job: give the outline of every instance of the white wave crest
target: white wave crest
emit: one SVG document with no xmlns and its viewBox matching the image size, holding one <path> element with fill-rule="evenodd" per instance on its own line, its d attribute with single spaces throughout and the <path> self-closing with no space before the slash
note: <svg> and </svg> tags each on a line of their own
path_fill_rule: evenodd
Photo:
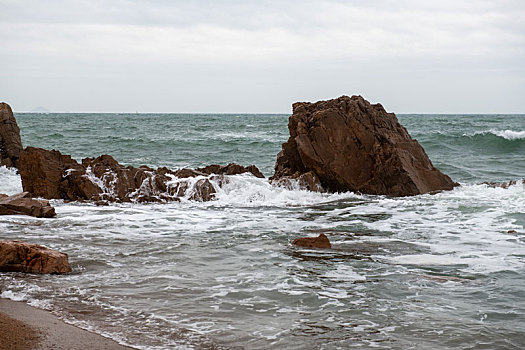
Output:
<svg viewBox="0 0 525 350">
<path fill-rule="evenodd" d="M 468 136 L 485 135 L 490 134 L 503 138 L 507 140 L 518 140 L 525 139 L 525 130 L 523 131 L 515 131 L 507 129 L 505 130 L 490 129 L 485 131 L 479 132 L 477 132 L 471 135 L 465 134 L 463 135 Z"/>
<path fill-rule="evenodd" d="M 502 137 L 508 140 L 510 140 L 525 139 L 525 131 L 521 131 L 503 130 L 497 130 L 491 129 L 490 132 L 497 136 Z"/>
<path fill-rule="evenodd" d="M 22 192 L 22 187 L 21 178 L 19 174 L 17 174 L 16 169 L 8 168 L 3 165 L 0 169 L 0 193 L 11 195 Z"/>
</svg>

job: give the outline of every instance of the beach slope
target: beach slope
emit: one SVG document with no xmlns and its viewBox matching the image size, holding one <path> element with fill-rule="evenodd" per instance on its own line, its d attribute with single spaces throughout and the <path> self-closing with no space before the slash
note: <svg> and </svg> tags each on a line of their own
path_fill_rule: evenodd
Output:
<svg viewBox="0 0 525 350">
<path fill-rule="evenodd" d="M 65 323 L 57 317 L 48 312 L 32 307 L 22 302 L 18 302 L 5 299 L 0 299 L 0 323 L 1 327 L 0 336 L 0 349 L 42 349 L 71 350 L 98 349 L 119 350 L 132 349 L 119 344 L 112 340 Z"/>
</svg>

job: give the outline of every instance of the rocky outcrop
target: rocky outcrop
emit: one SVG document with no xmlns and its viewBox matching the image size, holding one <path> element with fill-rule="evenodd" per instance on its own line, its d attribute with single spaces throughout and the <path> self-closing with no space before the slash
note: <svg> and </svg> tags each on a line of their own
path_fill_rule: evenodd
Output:
<svg viewBox="0 0 525 350">
<path fill-rule="evenodd" d="M 196 170 L 190 169 L 170 170 L 164 167 L 155 169 L 146 166 L 136 167 L 120 165 L 112 156 L 104 155 L 94 158 L 86 158 L 79 163 L 67 155 L 62 155 L 59 151 L 28 147 L 21 153 L 19 170 L 24 190 L 35 196 L 51 199 L 80 200 L 86 200 L 104 203 L 100 201 L 143 202 L 161 202 L 176 201 L 182 198 L 199 201 L 208 201 L 214 199 L 216 189 L 210 180 L 216 180 L 218 186 L 224 183 L 223 179 L 225 175 L 247 172 L 254 174 L 261 173 L 255 166 L 243 167 L 234 163 L 224 166 L 216 165 Z"/>
<path fill-rule="evenodd" d="M 325 234 L 321 233 L 318 237 L 305 237 L 296 239 L 291 243 L 294 245 L 304 247 L 314 248 L 331 249 L 332 247 L 330 242 L 328 238 Z"/>
<path fill-rule="evenodd" d="M 250 173 L 254 176 L 258 178 L 264 178 L 264 175 L 260 171 L 255 165 L 251 165 L 247 167 L 242 166 L 234 163 L 231 163 L 227 165 L 211 165 L 201 168 L 193 169 L 187 168 L 183 168 L 175 171 L 171 171 L 166 168 L 162 168 L 164 172 L 168 172 L 174 175 L 179 178 L 185 178 L 201 176 L 216 175 L 236 175 L 246 173 Z"/>
<path fill-rule="evenodd" d="M 310 173 L 309 178 L 318 179 L 319 184 L 304 186 L 311 190 L 319 190 L 318 185 L 330 192 L 352 191 L 368 194 L 380 194 L 394 196 L 406 196 L 452 189 L 457 184 L 434 167 L 423 149 L 416 140 L 412 139 L 405 128 L 399 124 L 395 114 L 386 112 L 380 104 L 371 104 L 360 96 L 343 96 L 337 99 L 312 103 L 293 103 L 293 114 L 289 119 L 290 139 L 282 145 L 282 150 L 278 155 L 274 174 L 270 180 L 278 183 Z"/>
<path fill-rule="evenodd" d="M 481 183 L 484 184 L 490 187 L 495 188 L 501 188 L 506 189 L 510 187 L 511 186 L 513 186 L 522 182 L 525 183 L 521 180 L 511 180 L 508 182 L 485 182 Z"/>
<path fill-rule="evenodd" d="M 32 196 L 50 199 L 73 199 L 66 196 L 63 192 L 66 187 L 64 181 L 69 181 L 63 176 L 69 174 L 70 179 L 75 178 L 75 175 L 82 171 L 82 167 L 68 155 L 63 155 L 57 151 L 51 151 L 32 147 L 28 147 L 22 151 L 20 157 L 19 172 L 21 176 L 24 191 L 31 193 Z M 86 190 L 82 184 L 78 184 L 82 191 L 88 192 L 91 188 L 95 192 L 94 186 Z M 83 182 L 87 187 L 94 184 Z"/>
<path fill-rule="evenodd" d="M 15 119 L 12 111 L 9 105 L 5 103 L 0 103 L 0 165 L 4 165 L 8 167 L 18 167 L 18 163 L 19 155 L 23 148 L 20 135 L 20 130 Z"/>
<path fill-rule="evenodd" d="M 225 166 L 219 165 L 210 165 L 203 168 L 198 168 L 195 170 L 209 175 L 213 174 L 226 175 L 235 175 L 245 173 L 250 173 L 254 176 L 258 178 L 264 178 L 264 175 L 260 171 L 255 165 L 251 165 L 247 167 L 242 166 L 234 163 L 231 163 Z"/>
<path fill-rule="evenodd" d="M 0 272 L 21 272 L 43 274 L 58 274 L 67 273 L 72 271 L 68 261 L 68 255 L 42 246 L 19 241 L 0 241 Z"/>
<path fill-rule="evenodd" d="M 51 206 L 47 200 L 42 200 L 32 199 L 28 192 L 25 192 L 10 196 L 0 194 L 0 215 L 27 215 L 42 218 L 50 218 L 56 216 L 55 209 Z"/>
</svg>

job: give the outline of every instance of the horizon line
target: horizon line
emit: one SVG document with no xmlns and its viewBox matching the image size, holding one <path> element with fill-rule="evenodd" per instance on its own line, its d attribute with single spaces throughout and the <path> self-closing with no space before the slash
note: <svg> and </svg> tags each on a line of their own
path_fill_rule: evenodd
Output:
<svg viewBox="0 0 525 350">
<path fill-rule="evenodd" d="M 289 115 L 294 114 L 289 112 L 285 113 L 279 112 L 137 112 L 139 111 L 131 112 L 127 112 L 123 111 L 119 112 L 90 112 L 68 111 L 13 111 L 13 113 L 36 114 L 113 114 L 134 114 L 138 115 L 145 114 L 173 114 L 208 115 L 212 114 L 219 115 L 231 115 L 235 114 L 242 115 Z M 525 115 L 525 112 L 495 112 L 489 113 L 485 112 L 481 113 L 471 112 L 464 113 L 458 112 L 395 112 L 387 111 L 387 113 L 393 113 L 397 115 Z"/>
</svg>

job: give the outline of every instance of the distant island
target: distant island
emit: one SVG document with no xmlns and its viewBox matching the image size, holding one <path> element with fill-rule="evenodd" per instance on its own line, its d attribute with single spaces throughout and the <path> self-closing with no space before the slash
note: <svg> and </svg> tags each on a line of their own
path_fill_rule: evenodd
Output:
<svg viewBox="0 0 525 350">
<path fill-rule="evenodd" d="M 36 107 L 30 111 L 28 112 L 35 113 L 50 113 L 51 111 L 47 108 L 43 106 L 38 106 Z"/>
</svg>

